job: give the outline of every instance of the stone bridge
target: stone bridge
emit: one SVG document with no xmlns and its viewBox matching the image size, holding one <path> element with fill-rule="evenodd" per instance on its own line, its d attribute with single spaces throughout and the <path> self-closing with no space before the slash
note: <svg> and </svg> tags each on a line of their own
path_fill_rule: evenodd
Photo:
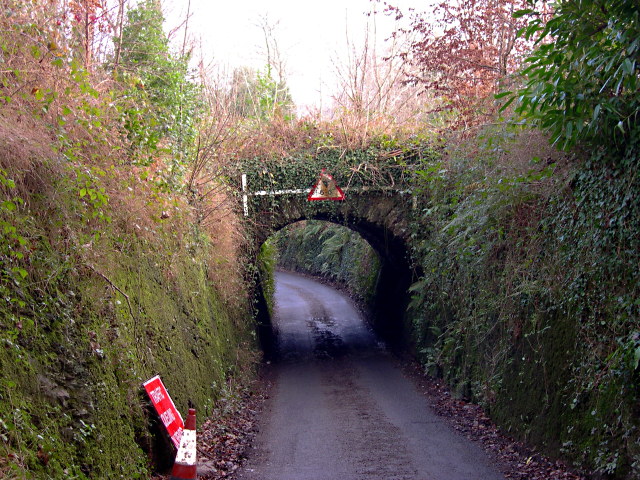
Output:
<svg viewBox="0 0 640 480">
<path fill-rule="evenodd" d="M 353 162 L 349 165 L 315 160 L 311 162 L 295 162 L 275 164 L 256 163 L 241 174 L 242 182 L 237 184 L 244 214 L 252 231 L 256 247 L 260 246 L 268 237 L 287 225 L 306 219 L 315 219 L 336 223 L 358 232 L 377 252 L 381 261 L 381 270 L 371 319 L 374 326 L 390 343 L 404 344 L 407 339 L 406 310 L 409 299 L 408 288 L 415 276 L 410 264 L 407 245 L 410 234 L 411 217 L 417 213 L 418 203 L 412 192 L 413 170 L 404 163 L 400 164 L 393 161 L 374 165 Z M 328 200 L 310 201 L 307 196 L 318 182 L 324 168 L 344 194 L 344 200 L 336 201 Z"/>
</svg>

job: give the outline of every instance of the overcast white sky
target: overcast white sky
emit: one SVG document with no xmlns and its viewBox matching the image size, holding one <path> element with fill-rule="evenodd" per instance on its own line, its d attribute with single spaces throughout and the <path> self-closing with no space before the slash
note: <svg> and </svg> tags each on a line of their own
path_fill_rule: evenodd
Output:
<svg viewBox="0 0 640 480">
<path fill-rule="evenodd" d="M 266 17 L 271 25 L 278 24 L 274 34 L 287 67 L 287 80 L 295 102 L 300 106 L 310 105 L 319 107 L 321 95 L 326 106 L 335 84 L 332 61 L 345 54 L 347 31 L 352 41 L 362 37 L 368 19 L 365 15 L 375 4 L 368 0 L 324 0 L 318 1 L 286 0 L 191 0 L 192 16 L 189 25 L 189 32 L 202 42 L 205 59 L 228 67 L 249 66 L 262 69 L 266 63 L 263 32 L 259 26 L 260 19 Z M 164 5 L 167 27 L 171 29 L 186 17 L 188 0 L 164 0 Z M 381 43 L 393 30 L 393 21 L 380 15 L 377 21 L 377 38 Z M 409 0 L 401 0 L 393 3 L 408 5 Z"/>
</svg>

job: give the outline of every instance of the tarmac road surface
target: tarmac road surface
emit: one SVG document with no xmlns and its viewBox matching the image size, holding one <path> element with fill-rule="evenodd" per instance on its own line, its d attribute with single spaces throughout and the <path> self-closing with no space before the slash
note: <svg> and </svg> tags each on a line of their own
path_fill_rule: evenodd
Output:
<svg viewBox="0 0 640 480">
<path fill-rule="evenodd" d="M 432 412 L 427 402 L 377 340 L 350 299 L 342 293 L 311 279 L 290 273 L 278 272 L 276 276 L 276 315 L 273 321 L 278 333 L 280 360 L 274 366 L 274 387 L 259 423 L 259 432 L 246 464 L 238 473 L 237 478 L 251 480 L 505 480 L 478 446 L 458 434 Z"/>
</svg>

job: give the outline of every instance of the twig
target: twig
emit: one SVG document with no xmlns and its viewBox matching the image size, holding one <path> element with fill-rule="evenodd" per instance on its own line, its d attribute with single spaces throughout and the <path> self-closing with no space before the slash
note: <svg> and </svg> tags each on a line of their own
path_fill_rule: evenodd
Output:
<svg viewBox="0 0 640 480">
<path fill-rule="evenodd" d="M 217 460 L 217 458 L 213 455 L 212 455 L 200 447 L 195 447 L 197 448 L 197 452 L 202 455 L 207 457 L 211 460 Z"/>
<path fill-rule="evenodd" d="M 109 279 L 108 277 L 96 269 L 96 268 L 89 264 L 84 264 L 91 270 L 110 284 L 112 288 L 113 288 L 123 295 L 126 299 L 131 317 L 135 320 L 135 318 L 131 304 L 129 296 Z"/>
</svg>

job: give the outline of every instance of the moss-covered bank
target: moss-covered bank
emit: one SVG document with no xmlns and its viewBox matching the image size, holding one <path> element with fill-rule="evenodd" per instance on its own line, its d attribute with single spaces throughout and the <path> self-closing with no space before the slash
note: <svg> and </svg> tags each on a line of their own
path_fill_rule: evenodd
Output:
<svg viewBox="0 0 640 480">
<path fill-rule="evenodd" d="M 372 307 L 380 270 L 380 260 L 374 249 L 357 233 L 345 227 L 327 222 L 310 220 L 297 223 L 279 231 L 273 238 L 277 251 L 278 265 L 282 268 L 322 277 L 344 287 L 364 306 Z"/>
<path fill-rule="evenodd" d="M 458 395 L 480 401 L 503 427 L 517 436 L 529 440 L 551 455 L 565 457 L 587 470 L 613 478 L 640 478 L 639 364 L 640 360 L 640 185 L 637 173 L 637 150 L 630 149 L 625 159 L 604 158 L 598 151 L 586 164 L 562 159 L 526 135 L 517 142 L 460 149 L 419 171 L 423 218 L 414 225 L 414 252 L 424 276 L 411 287 L 414 296 L 411 308 L 416 349 L 428 372 L 445 377 Z"/>
<path fill-rule="evenodd" d="M 250 368 L 255 349 L 248 295 L 239 287 L 231 294 L 213 281 L 214 270 L 224 268 L 216 259 L 211 239 L 178 207 L 145 223 L 125 220 L 125 208 L 140 204 L 113 201 L 100 207 L 105 217 L 89 215 L 94 207 L 78 194 L 78 175 L 56 162 L 41 160 L 31 162 L 31 172 L 4 184 L 5 199 L 19 194 L 20 200 L 0 211 L 4 227 L 0 319 L 0 474 L 4 478 L 82 479 L 87 478 L 147 478 L 154 466 L 165 467 L 173 454 L 163 440 L 155 413 L 151 412 L 140 384 L 156 374 L 161 376 L 179 410 L 184 413 L 190 401 L 198 408 L 198 420 L 203 420 L 226 387 L 227 379 Z M 226 268 L 226 286 L 243 283 L 236 269 Z M 118 179 L 104 180 L 105 196 Z M 38 189 L 29 184 L 29 175 L 39 181 Z"/>
</svg>

